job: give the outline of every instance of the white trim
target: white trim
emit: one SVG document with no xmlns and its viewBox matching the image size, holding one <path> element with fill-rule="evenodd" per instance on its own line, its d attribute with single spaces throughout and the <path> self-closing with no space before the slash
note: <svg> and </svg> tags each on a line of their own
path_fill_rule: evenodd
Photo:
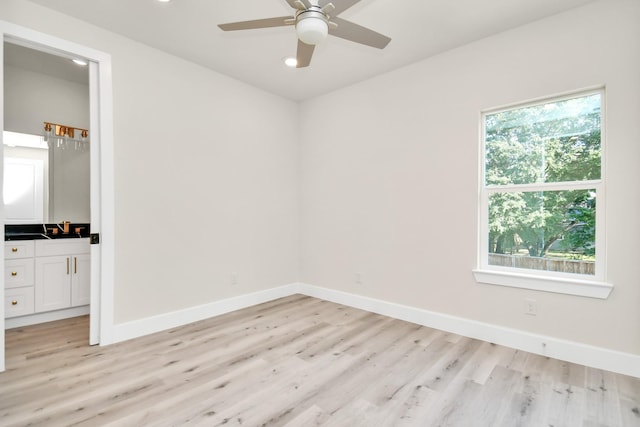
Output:
<svg viewBox="0 0 640 427">
<path fill-rule="evenodd" d="M 288 285 L 222 300 L 173 312 L 119 324 L 114 327 L 114 343 L 139 337 L 212 317 L 280 298 L 296 294 L 301 294 L 337 303 L 437 329 L 549 357 L 632 376 L 640 377 L 640 355 L 621 352 L 491 324 L 358 295 L 302 283 L 294 283 Z"/>
<path fill-rule="evenodd" d="M 299 290 L 302 294 L 377 313 L 394 318 L 469 337 L 545 356 L 640 378 L 640 355 L 616 351 L 604 348 L 491 324 L 376 299 L 306 284 L 299 284 Z"/>
<path fill-rule="evenodd" d="M 115 325 L 113 331 L 113 342 L 119 342 L 147 335 L 227 313 L 298 293 L 300 288 L 296 283 L 234 297 L 176 311 L 145 318 Z"/>
<path fill-rule="evenodd" d="M 488 194 L 499 193 L 528 192 L 547 191 L 588 190 L 597 188 L 605 182 L 601 179 L 596 180 L 573 181 L 553 182 L 544 183 L 522 184 L 497 185 L 493 184 L 487 185 L 484 189 Z"/>
<path fill-rule="evenodd" d="M 92 178 L 99 182 L 99 189 L 98 206 L 92 205 L 92 211 L 92 233 L 100 233 L 100 245 L 92 245 L 92 271 L 97 264 L 93 261 L 93 254 L 97 254 L 98 264 L 100 268 L 92 279 L 92 294 L 98 294 L 100 304 L 95 306 L 92 295 L 92 310 L 91 315 L 99 318 L 99 332 L 97 337 L 100 343 L 105 345 L 113 342 L 114 314 L 115 253 L 115 208 L 114 147 L 112 64 L 110 55 L 106 55 L 99 60 L 92 56 L 87 57 L 99 64 L 97 79 L 99 84 L 98 89 L 98 95 L 92 92 L 92 96 L 99 96 L 98 117 L 91 117 L 93 127 L 95 120 L 100 120 L 94 125 L 99 127 L 100 149 L 98 176 L 92 172 Z M 93 226 L 93 220 L 96 220 L 96 227 Z"/>
<path fill-rule="evenodd" d="M 5 319 L 5 329 L 20 327 L 70 318 L 89 314 L 90 312 L 89 305 L 60 310 L 52 311 L 23 316 L 13 318 Z"/>
<path fill-rule="evenodd" d="M 101 312 L 100 303 L 101 297 L 100 293 L 101 263 L 101 245 L 90 245 L 90 290 L 89 345 L 96 345 L 100 343 L 100 318 Z M 91 147 L 101 147 L 101 138 L 99 112 L 100 107 L 99 102 L 100 98 L 99 65 L 93 61 L 88 61 L 89 78 L 90 126 L 91 132 L 95 134 L 95 142 Z M 90 154 L 90 195 L 100 194 L 100 156 L 92 150 Z M 100 197 L 90 197 L 91 233 L 100 233 L 101 213 L 101 202 Z"/>
<path fill-rule="evenodd" d="M 613 285 L 605 282 L 581 280 L 579 279 L 544 276 L 517 273 L 512 271 L 500 271 L 492 270 L 477 269 L 472 270 L 476 281 L 480 283 L 528 289 L 603 299 L 607 299 L 613 289 Z"/>
<path fill-rule="evenodd" d="M 0 262 L 0 277 L 2 281 L 0 285 L 0 298 L 3 302 L 0 306 L 0 372 L 5 372 L 5 323 L 4 302 L 5 296 L 4 289 L 4 262 Z M 0 114 L 0 129 L 4 129 L 4 65 L 0 69 L 0 99 L 2 103 L 0 110 L 3 114 Z M 0 229 L 4 230 L 5 219 L 4 204 L 3 202 L 0 205 Z M 0 201 L 4 200 L 3 193 L 3 180 L 4 173 L 0 173 Z M 0 58 L 4 61 L 4 43 L 0 43 Z M 0 152 L 0 165 L 4 165 L 4 151 L 3 148 Z M 3 140 L 3 132 L 0 132 L 0 147 L 4 147 Z M 4 260 L 4 244 L 0 250 L 0 254 L 2 254 L 2 260 Z"/>
<path fill-rule="evenodd" d="M 561 101 L 573 99 L 582 95 L 586 95 L 590 93 L 594 93 L 605 89 L 605 84 L 600 84 L 567 91 L 559 92 L 555 94 L 532 98 L 518 102 L 505 104 L 496 107 L 486 108 L 481 110 L 481 114 L 495 114 L 518 108 L 541 105 L 548 103 L 550 101 Z"/>
</svg>

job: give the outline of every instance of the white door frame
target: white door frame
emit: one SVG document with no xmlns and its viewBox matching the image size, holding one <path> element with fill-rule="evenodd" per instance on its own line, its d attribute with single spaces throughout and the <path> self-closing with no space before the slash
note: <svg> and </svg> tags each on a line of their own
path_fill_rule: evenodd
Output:
<svg viewBox="0 0 640 427">
<path fill-rule="evenodd" d="M 114 274 L 114 229 L 115 225 L 114 210 L 113 123 L 112 75 L 110 55 L 81 45 L 0 20 L 0 32 L 3 41 L 7 41 L 27 47 L 70 58 L 84 58 L 90 60 L 90 115 L 91 145 L 90 156 L 91 232 L 100 234 L 100 244 L 91 245 L 91 294 L 90 317 L 90 343 L 104 345 L 113 343 L 113 296 Z M 5 324 L 3 303 L 0 307 L 0 372 L 5 371 L 5 361 L 4 334 Z M 0 67 L 0 100 L 4 101 L 4 67 Z M 0 202 L 0 226 L 4 235 L 4 205 Z M 4 109 L 3 104 L 0 108 L 0 130 L 4 128 Z M 4 263 L 0 263 L 0 280 L 4 281 Z M 4 283 L 0 283 L 0 298 L 4 303 Z M 0 59 L 4 58 L 3 42 L 0 47 Z M 3 164 L 3 150 L 0 150 L 0 165 Z M 0 195 L 2 191 L 2 173 L 0 173 Z M 0 131 L 0 147 L 2 147 L 2 135 Z"/>
</svg>

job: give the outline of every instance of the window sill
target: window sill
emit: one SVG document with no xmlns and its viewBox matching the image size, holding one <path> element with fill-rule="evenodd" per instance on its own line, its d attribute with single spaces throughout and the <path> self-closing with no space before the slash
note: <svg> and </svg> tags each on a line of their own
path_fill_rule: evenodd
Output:
<svg viewBox="0 0 640 427">
<path fill-rule="evenodd" d="M 570 278 L 562 278 L 530 275 L 507 272 L 475 269 L 473 272 L 476 282 L 481 283 L 520 288 L 573 295 L 603 299 L 607 299 L 613 289 L 613 285 L 605 282 L 590 281 Z"/>
</svg>

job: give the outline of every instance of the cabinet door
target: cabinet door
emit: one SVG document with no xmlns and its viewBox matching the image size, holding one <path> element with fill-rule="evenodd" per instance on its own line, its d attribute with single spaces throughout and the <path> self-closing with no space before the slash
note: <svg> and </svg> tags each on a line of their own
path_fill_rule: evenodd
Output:
<svg viewBox="0 0 640 427">
<path fill-rule="evenodd" d="M 86 254 L 76 255 L 72 256 L 72 269 L 71 294 L 71 306 L 78 306 L 90 304 L 90 255 Z"/>
<path fill-rule="evenodd" d="M 61 309 L 70 307 L 71 301 L 71 282 L 72 260 L 71 256 L 54 256 L 50 257 L 36 257 L 35 298 L 35 311 L 37 312 Z"/>
<path fill-rule="evenodd" d="M 4 157 L 4 218 L 14 223 L 31 224 L 40 224 L 43 222 L 44 202 L 44 161 L 39 159 Z"/>
</svg>

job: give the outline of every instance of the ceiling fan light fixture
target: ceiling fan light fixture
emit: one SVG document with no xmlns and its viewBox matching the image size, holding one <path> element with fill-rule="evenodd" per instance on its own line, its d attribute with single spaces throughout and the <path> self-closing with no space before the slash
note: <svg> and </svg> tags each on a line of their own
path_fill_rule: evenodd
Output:
<svg viewBox="0 0 640 427">
<path fill-rule="evenodd" d="M 294 57 L 288 57 L 284 59 L 284 61 L 285 65 L 292 68 L 296 67 L 298 62 L 296 58 Z"/>
<path fill-rule="evenodd" d="M 299 39 L 304 43 L 310 45 L 316 45 L 322 42 L 328 36 L 328 20 L 323 13 L 308 10 L 299 14 L 296 21 L 296 31 Z"/>
</svg>

